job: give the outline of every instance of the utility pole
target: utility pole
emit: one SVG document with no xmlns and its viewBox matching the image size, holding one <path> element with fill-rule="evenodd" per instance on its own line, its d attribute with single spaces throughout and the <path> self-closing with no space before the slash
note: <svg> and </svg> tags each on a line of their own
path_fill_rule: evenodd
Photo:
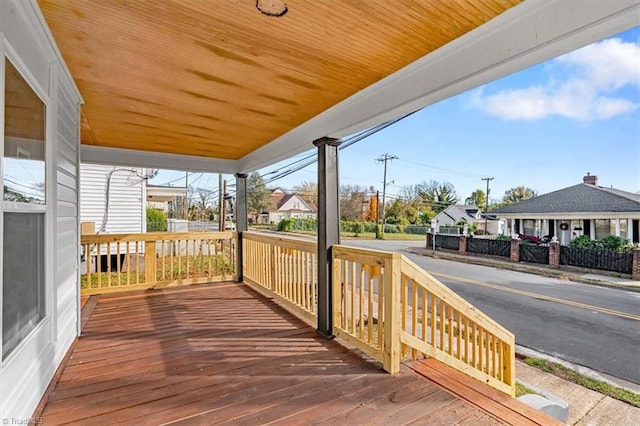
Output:
<svg viewBox="0 0 640 426">
<path fill-rule="evenodd" d="M 384 164 L 383 190 L 382 205 L 382 220 L 381 235 L 385 234 L 384 233 L 385 217 L 386 192 L 387 180 L 387 162 L 393 160 L 398 159 L 398 156 L 392 155 L 385 153 L 375 160 L 378 162 L 383 162 Z"/>
<path fill-rule="evenodd" d="M 186 194 L 187 194 L 186 198 L 186 202 L 184 206 L 183 205 L 184 219 L 188 221 L 189 213 L 189 206 L 190 198 L 188 181 L 189 179 L 189 172 L 185 170 L 185 182 Z"/>
<path fill-rule="evenodd" d="M 218 224 L 218 231 L 220 232 L 224 230 L 223 227 L 224 224 L 223 221 L 224 210 L 223 205 L 223 199 L 224 195 L 223 188 L 223 183 L 222 174 L 219 173 L 218 176 L 219 180 L 218 185 L 218 213 L 219 217 Z"/>
<path fill-rule="evenodd" d="M 225 207 L 226 202 L 225 198 L 227 191 L 227 185 L 226 178 L 223 182 L 223 194 L 221 204 L 221 220 L 222 226 L 219 231 L 224 231 L 226 227 L 226 205 Z"/>
<path fill-rule="evenodd" d="M 490 191 L 489 186 L 489 182 L 495 178 L 493 177 L 487 177 L 485 178 L 481 178 L 481 180 L 483 180 L 487 182 L 486 198 L 485 207 L 485 235 L 489 234 L 488 233 L 488 218 L 487 214 L 488 214 L 489 193 Z"/>
</svg>

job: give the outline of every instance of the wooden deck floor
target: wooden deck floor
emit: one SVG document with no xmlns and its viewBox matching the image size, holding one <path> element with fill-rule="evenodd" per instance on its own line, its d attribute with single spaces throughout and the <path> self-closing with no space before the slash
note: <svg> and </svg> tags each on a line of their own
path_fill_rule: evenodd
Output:
<svg viewBox="0 0 640 426">
<path fill-rule="evenodd" d="M 311 327 L 244 284 L 222 283 L 178 289 L 169 289 L 100 297 L 69 360 L 45 405 L 42 415 L 44 424 L 154 424 L 178 423 L 183 424 L 336 424 L 497 424 L 512 421 L 487 412 L 456 396 L 404 365 L 400 374 L 394 376 L 384 373 L 378 364 L 334 341 L 319 338 Z"/>
</svg>

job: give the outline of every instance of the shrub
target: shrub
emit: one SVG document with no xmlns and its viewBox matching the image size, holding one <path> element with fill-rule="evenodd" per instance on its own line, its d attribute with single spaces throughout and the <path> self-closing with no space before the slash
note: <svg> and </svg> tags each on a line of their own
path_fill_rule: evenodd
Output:
<svg viewBox="0 0 640 426">
<path fill-rule="evenodd" d="M 509 241 L 512 239 L 508 236 L 503 234 L 499 234 L 496 238 L 496 240 L 501 241 Z"/>
<path fill-rule="evenodd" d="M 146 208 L 146 227 L 147 232 L 162 232 L 167 231 L 167 216 L 162 210 L 155 208 Z"/>
<path fill-rule="evenodd" d="M 287 232 L 289 232 L 293 231 L 294 227 L 295 219 L 293 218 L 284 218 L 279 222 L 277 227 L 278 231 Z"/>
<path fill-rule="evenodd" d="M 574 248 L 578 248 L 591 249 L 596 247 L 596 245 L 595 241 L 591 239 L 588 235 L 582 235 L 570 241 L 569 246 L 570 247 Z"/>
<path fill-rule="evenodd" d="M 613 250 L 620 252 L 633 249 L 633 246 L 629 242 L 629 241 L 624 238 L 610 235 L 601 239 L 596 242 L 597 247 L 606 249 Z"/>
<path fill-rule="evenodd" d="M 356 237 L 360 234 L 364 232 L 364 225 L 362 222 L 355 221 L 352 225 L 352 231 L 354 232 L 354 236 L 356 236 Z"/>
</svg>

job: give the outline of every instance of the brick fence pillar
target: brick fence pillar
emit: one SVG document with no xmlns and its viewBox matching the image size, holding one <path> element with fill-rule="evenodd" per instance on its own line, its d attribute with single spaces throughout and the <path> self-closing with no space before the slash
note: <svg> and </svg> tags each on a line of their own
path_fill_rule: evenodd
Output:
<svg viewBox="0 0 640 426">
<path fill-rule="evenodd" d="M 429 249 L 433 248 L 433 234 L 431 233 L 427 233 L 426 236 L 426 248 Z"/>
<path fill-rule="evenodd" d="M 467 245 L 468 237 L 465 235 L 461 235 L 459 238 L 459 253 L 462 254 L 466 254 L 467 250 Z"/>
<path fill-rule="evenodd" d="M 560 264 L 560 243 L 556 241 L 553 241 L 549 243 L 549 266 L 553 268 L 558 268 Z"/>
<path fill-rule="evenodd" d="M 640 249 L 635 249 L 633 253 L 632 270 L 632 279 L 636 280 L 640 280 Z"/>
<path fill-rule="evenodd" d="M 510 260 L 514 262 L 519 262 L 520 260 L 519 251 L 520 253 L 520 240 L 518 239 L 511 239 L 510 256 Z"/>
</svg>

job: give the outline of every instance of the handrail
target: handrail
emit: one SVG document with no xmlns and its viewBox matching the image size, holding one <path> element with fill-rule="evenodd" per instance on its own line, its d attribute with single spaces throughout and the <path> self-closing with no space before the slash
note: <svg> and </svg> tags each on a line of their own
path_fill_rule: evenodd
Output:
<svg viewBox="0 0 640 426">
<path fill-rule="evenodd" d="M 474 307 L 401 254 L 339 245 L 331 247 L 331 260 L 333 267 L 333 333 L 383 364 L 385 370 L 394 374 L 399 370 L 401 361 L 410 358 L 433 357 L 512 396 L 515 391 L 515 340 L 513 334 Z M 309 320 L 316 319 L 316 241 L 290 237 L 243 232 L 244 277 L 257 288 Z"/>
<path fill-rule="evenodd" d="M 243 232 L 243 278 L 248 282 L 255 285 L 258 290 L 265 292 L 297 313 L 310 321 L 315 321 L 317 313 L 317 265 L 316 242 L 312 240 L 253 232 Z"/>
<path fill-rule="evenodd" d="M 155 232 L 151 233 L 87 234 L 81 236 L 83 263 L 81 278 L 81 295 L 89 295 L 121 291 L 230 280 L 237 280 L 236 261 L 237 233 L 233 232 L 184 232 L 178 233 Z"/>
<path fill-rule="evenodd" d="M 515 394 L 515 339 L 513 334 L 497 323 L 404 256 L 401 263 L 401 303 L 402 307 L 400 339 L 403 345 L 402 351 L 404 356 L 415 359 L 424 356 L 433 357 L 512 396 Z"/>
</svg>

